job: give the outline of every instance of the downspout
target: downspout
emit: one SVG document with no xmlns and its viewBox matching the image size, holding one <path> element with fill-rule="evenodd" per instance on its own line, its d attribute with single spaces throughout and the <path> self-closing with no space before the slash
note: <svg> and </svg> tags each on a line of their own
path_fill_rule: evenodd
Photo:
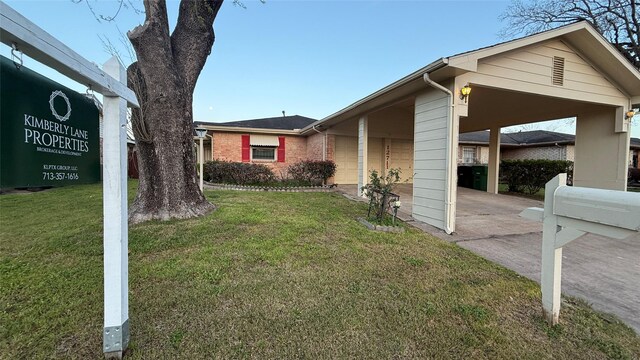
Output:
<svg viewBox="0 0 640 360">
<path fill-rule="evenodd" d="M 215 160 L 214 159 L 214 142 L 213 133 L 210 135 L 207 133 L 206 137 L 207 136 L 211 138 L 210 146 L 211 154 L 211 161 Z"/>
<path fill-rule="evenodd" d="M 452 151 L 452 139 L 454 138 L 453 129 L 453 118 L 455 107 L 455 100 L 452 92 L 448 89 L 430 79 L 429 74 L 425 73 L 423 77 L 424 82 L 428 85 L 447 94 L 450 100 L 450 107 L 448 111 L 446 152 L 447 156 L 447 166 L 451 167 Z M 445 227 L 444 231 L 448 234 L 453 233 L 453 221 L 451 221 L 452 217 L 456 215 L 452 213 L 453 202 L 451 189 L 453 180 L 451 174 L 453 169 L 449 169 L 446 173 L 445 192 Z"/>
<path fill-rule="evenodd" d="M 325 131 L 323 138 L 322 153 L 322 160 L 325 161 L 326 159 L 326 151 L 327 135 Z M 312 128 L 315 131 L 320 134 L 324 133 L 323 132 L 316 129 L 316 126 L 318 125 L 313 125 Z"/>
</svg>

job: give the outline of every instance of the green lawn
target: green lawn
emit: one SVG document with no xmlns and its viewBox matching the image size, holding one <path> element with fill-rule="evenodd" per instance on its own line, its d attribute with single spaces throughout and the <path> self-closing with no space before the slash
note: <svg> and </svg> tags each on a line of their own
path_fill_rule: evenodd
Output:
<svg viewBox="0 0 640 360">
<path fill-rule="evenodd" d="M 334 193 L 284 193 L 209 191 L 206 196 L 220 208 L 202 219 L 138 225 L 130 229 L 130 320 L 132 339 L 129 356 L 133 359 L 276 358 L 517 358 L 526 359 L 639 358 L 640 338 L 612 317 L 596 313 L 582 302 L 565 298 L 559 327 L 548 327 L 540 315 L 540 288 L 533 282 L 458 247 L 412 229 L 402 234 L 370 232 L 355 220 L 366 212 L 365 204 L 353 203 Z M 0 196 L 0 358 L 15 359 L 61 358 L 94 359 L 102 358 L 102 253 L 101 186 L 95 185 L 63 188 L 39 193 Z"/>
</svg>

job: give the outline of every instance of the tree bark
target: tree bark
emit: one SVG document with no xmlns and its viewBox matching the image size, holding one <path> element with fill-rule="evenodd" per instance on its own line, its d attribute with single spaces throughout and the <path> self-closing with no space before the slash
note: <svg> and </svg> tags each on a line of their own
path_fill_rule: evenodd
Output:
<svg viewBox="0 0 640 360">
<path fill-rule="evenodd" d="M 139 60 L 128 67 L 128 86 L 134 90 L 141 106 L 132 113 L 133 128 L 138 150 L 139 180 L 138 192 L 129 212 L 129 221 L 135 223 L 156 219 L 161 220 L 189 218 L 206 214 L 216 208 L 203 197 L 198 185 L 194 155 L 192 98 L 196 82 L 214 43 L 213 22 L 224 0 L 189 1 L 181 0 L 177 26 L 170 35 L 165 0 L 144 0 L 146 16 L 145 23 L 127 33 Z"/>
</svg>

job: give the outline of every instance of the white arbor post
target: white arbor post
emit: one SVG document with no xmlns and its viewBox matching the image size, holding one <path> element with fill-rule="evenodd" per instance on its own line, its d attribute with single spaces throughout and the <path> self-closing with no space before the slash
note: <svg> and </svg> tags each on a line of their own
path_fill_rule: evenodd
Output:
<svg viewBox="0 0 640 360">
<path fill-rule="evenodd" d="M 368 120 L 367 116 L 364 116 L 359 119 L 358 126 L 358 187 L 357 191 L 359 195 L 366 196 L 365 192 L 361 188 L 367 184 L 368 176 L 368 171 L 367 167 L 368 163 Z"/>
<path fill-rule="evenodd" d="M 129 343 L 128 288 L 128 242 L 127 163 L 126 134 L 127 118 L 126 114 L 127 102 L 122 97 L 104 95 L 103 148 L 103 190 L 104 230 L 104 310 L 103 351 L 108 358 L 121 358 Z M 115 56 L 103 65 L 105 73 L 126 84 L 126 71 Z"/>
<path fill-rule="evenodd" d="M 542 303 L 545 317 L 549 324 L 554 325 L 558 323 L 561 303 L 561 285 L 562 247 L 586 233 L 592 233 L 618 239 L 623 239 L 640 230 L 640 194 L 619 191 L 566 186 L 566 174 L 559 174 L 547 183 L 545 187 L 545 196 L 544 209 L 536 208 L 525 209 L 519 216 L 543 222 L 541 281 Z"/>
<path fill-rule="evenodd" d="M 490 129 L 489 163 L 488 167 L 487 192 L 495 194 L 498 194 L 499 186 L 499 176 L 500 154 L 500 135 L 501 127 L 494 127 Z"/>
</svg>

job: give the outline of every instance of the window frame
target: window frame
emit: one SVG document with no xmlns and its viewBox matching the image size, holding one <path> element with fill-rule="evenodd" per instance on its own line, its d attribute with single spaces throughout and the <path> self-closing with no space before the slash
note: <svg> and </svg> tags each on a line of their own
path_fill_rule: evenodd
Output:
<svg viewBox="0 0 640 360">
<path fill-rule="evenodd" d="M 462 163 L 465 164 L 473 164 L 477 162 L 477 149 L 476 147 L 468 146 L 463 146 L 462 149 Z M 467 161 L 468 158 L 465 155 L 465 150 L 473 151 L 472 152 L 472 156 L 471 161 Z"/>
<path fill-rule="evenodd" d="M 250 146 L 250 161 L 253 162 L 276 162 L 277 160 L 277 153 L 278 147 L 276 146 Z M 263 150 L 265 149 L 269 149 L 273 151 L 273 157 L 269 159 L 261 159 L 263 158 L 254 159 L 254 150 Z"/>
</svg>

